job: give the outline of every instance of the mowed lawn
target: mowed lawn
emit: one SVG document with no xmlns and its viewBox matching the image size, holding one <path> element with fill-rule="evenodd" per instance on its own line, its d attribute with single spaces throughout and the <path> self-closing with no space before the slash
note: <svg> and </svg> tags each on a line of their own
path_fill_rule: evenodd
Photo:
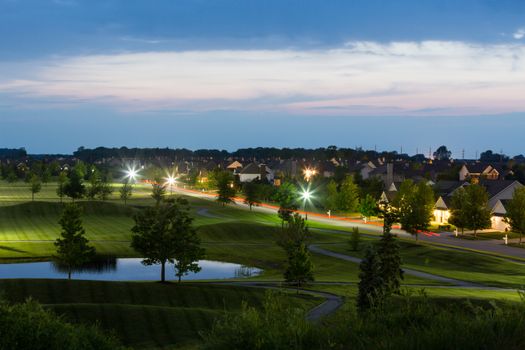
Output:
<svg viewBox="0 0 525 350">
<path fill-rule="evenodd" d="M 201 332 L 209 329 L 215 318 L 223 314 L 239 311 L 243 302 L 260 308 L 266 291 L 260 288 L 202 284 L 150 283 L 48 280 L 0 280 L 0 288 L 6 299 L 12 302 L 21 302 L 30 297 L 45 305 L 71 322 L 98 323 L 104 330 L 113 332 L 127 345 L 141 349 L 177 347 L 198 343 Z M 308 310 L 319 304 L 323 300 L 307 295 L 284 292 L 288 302 L 296 307 Z"/>
<path fill-rule="evenodd" d="M 450 249 L 400 240 L 399 242 L 401 255 L 404 267 L 464 281 L 468 281 L 488 286 L 512 288 L 520 288 L 525 285 L 525 263 L 514 262 L 503 258 L 475 253 L 473 252 Z M 362 257 L 364 253 L 364 247 L 357 252 L 349 251 L 349 244 L 328 244 L 321 246 L 325 249 L 340 253 L 358 257 Z M 361 246 L 377 243 L 377 240 L 365 239 Z"/>
</svg>

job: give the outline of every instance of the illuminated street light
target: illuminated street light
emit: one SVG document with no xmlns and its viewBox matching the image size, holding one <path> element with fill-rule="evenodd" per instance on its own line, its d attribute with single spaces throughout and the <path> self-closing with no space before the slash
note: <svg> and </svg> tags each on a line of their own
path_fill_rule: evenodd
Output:
<svg viewBox="0 0 525 350">
<path fill-rule="evenodd" d="M 173 175 L 169 175 L 166 179 L 166 184 L 169 186 L 170 190 L 170 195 L 172 195 L 173 191 L 173 187 L 176 181 L 176 179 Z"/>
<path fill-rule="evenodd" d="M 304 178 L 307 182 L 310 182 L 311 178 L 313 177 L 317 174 L 317 170 L 314 168 L 306 168 L 303 170 Z"/>
<path fill-rule="evenodd" d="M 312 197 L 312 191 L 310 191 L 309 186 L 307 189 L 303 189 L 301 195 L 301 199 L 303 199 L 303 209 L 305 213 L 305 220 L 309 220 L 308 219 L 307 205 L 310 200 Z"/>
<path fill-rule="evenodd" d="M 138 171 L 134 168 L 128 168 L 126 172 L 126 176 L 131 182 L 135 182 L 137 177 L 138 177 Z"/>
</svg>

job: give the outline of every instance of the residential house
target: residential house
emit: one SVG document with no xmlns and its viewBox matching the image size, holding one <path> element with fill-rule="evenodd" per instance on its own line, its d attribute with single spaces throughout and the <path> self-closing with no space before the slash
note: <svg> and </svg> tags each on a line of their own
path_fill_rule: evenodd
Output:
<svg viewBox="0 0 525 350">
<path fill-rule="evenodd" d="M 244 167 L 239 173 L 239 180 L 241 183 L 253 181 L 257 179 L 265 179 L 270 182 L 273 182 L 274 175 L 272 171 L 264 164 L 260 164 L 253 162 Z"/>
</svg>

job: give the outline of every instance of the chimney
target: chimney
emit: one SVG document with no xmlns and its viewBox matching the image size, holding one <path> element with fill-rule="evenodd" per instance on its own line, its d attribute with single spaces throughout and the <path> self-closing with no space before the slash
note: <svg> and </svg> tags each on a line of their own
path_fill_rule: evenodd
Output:
<svg viewBox="0 0 525 350">
<path fill-rule="evenodd" d="M 388 163 L 387 164 L 387 169 L 386 180 L 385 184 L 388 189 L 392 184 L 394 181 L 394 164 L 390 162 Z"/>
</svg>

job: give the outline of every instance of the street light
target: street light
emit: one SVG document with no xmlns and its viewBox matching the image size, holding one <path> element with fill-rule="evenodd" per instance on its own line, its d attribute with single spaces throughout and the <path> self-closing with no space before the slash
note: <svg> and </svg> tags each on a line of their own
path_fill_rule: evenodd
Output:
<svg viewBox="0 0 525 350">
<path fill-rule="evenodd" d="M 303 170 L 304 178 L 307 182 L 310 182 L 311 178 L 313 177 L 317 174 L 317 170 L 314 168 L 306 168 Z"/>
<path fill-rule="evenodd" d="M 305 220 L 308 220 L 307 204 L 310 200 L 311 197 L 312 199 L 312 193 L 308 187 L 307 189 L 303 190 L 302 194 L 301 192 L 301 197 L 303 200 L 303 209 L 305 213 Z"/>
<path fill-rule="evenodd" d="M 126 176 L 131 182 L 135 182 L 138 175 L 138 171 L 134 168 L 128 168 L 126 172 Z"/>
<path fill-rule="evenodd" d="M 170 195 L 172 195 L 173 191 L 173 187 L 176 181 L 176 178 L 172 176 L 174 175 L 169 175 L 166 179 L 166 184 L 169 185 L 170 191 Z"/>
</svg>

